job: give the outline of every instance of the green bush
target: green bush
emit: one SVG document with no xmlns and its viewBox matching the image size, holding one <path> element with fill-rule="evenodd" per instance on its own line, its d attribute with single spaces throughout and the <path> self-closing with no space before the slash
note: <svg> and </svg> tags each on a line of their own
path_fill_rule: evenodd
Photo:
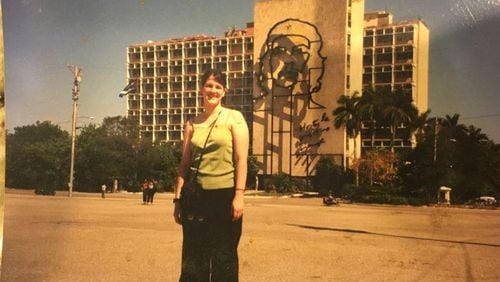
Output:
<svg viewBox="0 0 500 282">
<path fill-rule="evenodd" d="M 56 193 L 55 189 L 52 187 L 37 187 L 36 189 L 35 187 L 34 193 L 38 195 L 50 195 L 54 196 Z"/>
<path fill-rule="evenodd" d="M 390 201 L 390 195 L 384 194 L 377 194 L 375 195 L 366 195 L 361 197 L 361 200 L 365 203 L 371 203 L 384 204 L 388 204 Z"/>
<path fill-rule="evenodd" d="M 359 197 L 355 199 L 355 201 L 365 203 L 381 204 L 400 205 L 408 205 L 408 199 L 404 197 L 398 196 L 392 196 L 388 194 L 375 194 L 371 195 L 364 195 Z"/>
<path fill-rule="evenodd" d="M 408 199 L 408 204 L 414 206 L 423 206 L 428 204 L 428 201 L 422 198 L 410 197 Z"/>
<path fill-rule="evenodd" d="M 387 204 L 398 205 L 408 205 L 408 199 L 406 197 L 396 196 L 391 196 L 390 198 L 390 202 Z"/>
<path fill-rule="evenodd" d="M 315 174 L 312 178 L 312 186 L 314 190 L 319 192 L 320 195 L 326 195 L 330 192 L 333 192 L 334 195 L 344 197 L 350 194 L 350 189 L 345 189 L 346 185 L 352 182 L 352 174 L 350 171 L 346 171 L 340 166 L 335 164 L 332 158 L 323 156 L 319 160 L 317 165 L 315 169 Z"/>
<path fill-rule="evenodd" d="M 287 174 L 283 173 L 279 173 L 273 175 L 265 180 L 266 191 L 274 191 L 278 193 L 294 193 L 300 191 L 300 187 L 302 186 L 302 182 L 295 180 Z"/>
</svg>

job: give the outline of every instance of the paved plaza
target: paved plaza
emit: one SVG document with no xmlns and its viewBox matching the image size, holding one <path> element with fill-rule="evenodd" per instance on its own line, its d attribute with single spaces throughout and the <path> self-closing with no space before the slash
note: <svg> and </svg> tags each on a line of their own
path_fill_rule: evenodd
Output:
<svg viewBox="0 0 500 282">
<path fill-rule="evenodd" d="M 241 281 L 496 281 L 500 281 L 500 210 L 424 207 L 398 207 L 344 204 L 334 207 L 324 207 L 319 198 L 281 198 L 247 197 L 242 238 L 239 247 Z M 54 196 L 37 196 L 32 193 L 8 190 L 6 194 L 5 225 L 2 270 L 2 281 L 177 281 L 180 267 L 181 228 L 172 221 L 172 194 L 158 194 L 154 205 L 142 205 L 141 194 L 107 194 L 104 200 L 97 194 L 75 193 L 71 199 L 61 192 Z"/>
</svg>

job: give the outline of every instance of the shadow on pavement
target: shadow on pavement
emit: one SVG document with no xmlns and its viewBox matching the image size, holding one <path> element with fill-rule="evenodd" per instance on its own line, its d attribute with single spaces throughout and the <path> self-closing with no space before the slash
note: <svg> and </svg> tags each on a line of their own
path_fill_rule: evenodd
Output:
<svg viewBox="0 0 500 282">
<path fill-rule="evenodd" d="M 308 229 L 328 231 L 341 232 L 353 233 L 373 235 L 391 237 L 407 239 L 420 240 L 451 243 L 462 244 L 475 245 L 491 247 L 500 247 L 500 244 L 492 244 L 476 242 L 459 241 L 439 239 L 425 238 L 410 236 L 397 235 L 389 234 L 377 233 L 368 231 L 351 229 L 333 228 L 329 227 L 313 226 L 308 225 L 290 224 L 285 225 L 298 227 Z"/>
</svg>

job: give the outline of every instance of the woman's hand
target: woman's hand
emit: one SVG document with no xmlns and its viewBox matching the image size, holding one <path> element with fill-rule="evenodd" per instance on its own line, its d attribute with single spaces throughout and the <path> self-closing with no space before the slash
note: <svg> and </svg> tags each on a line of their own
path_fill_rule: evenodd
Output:
<svg viewBox="0 0 500 282">
<path fill-rule="evenodd" d="M 239 220 L 243 215 L 244 203 L 243 191 L 236 191 L 235 197 L 233 198 L 232 205 L 232 220 L 235 221 Z"/>
<path fill-rule="evenodd" d="M 177 224 L 182 224 L 181 211 L 180 203 L 178 202 L 177 202 L 173 205 L 175 205 L 173 215 L 174 219 Z"/>
</svg>

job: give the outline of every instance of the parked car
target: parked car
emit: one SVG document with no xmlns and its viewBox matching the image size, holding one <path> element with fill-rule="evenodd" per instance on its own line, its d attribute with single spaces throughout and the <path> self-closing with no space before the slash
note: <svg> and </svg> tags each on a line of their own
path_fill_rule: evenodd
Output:
<svg viewBox="0 0 500 282">
<path fill-rule="evenodd" d="M 476 199 L 476 203 L 481 205 L 488 206 L 493 206 L 497 205 L 497 201 L 494 197 L 488 196 L 482 196 Z"/>
</svg>

